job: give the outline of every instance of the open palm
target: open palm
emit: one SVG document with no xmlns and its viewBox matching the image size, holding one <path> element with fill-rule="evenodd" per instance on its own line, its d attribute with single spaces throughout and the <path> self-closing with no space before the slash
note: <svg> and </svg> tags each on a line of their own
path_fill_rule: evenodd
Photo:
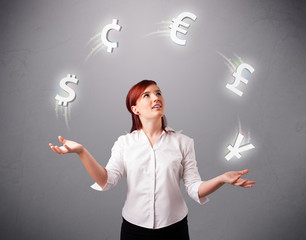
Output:
<svg viewBox="0 0 306 240">
<path fill-rule="evenodd" d="M 74 153 L 78 153 L 82 152 L 83 146 L 80 144 L 76 142 L 69 140 L 62 138 L 64 137 L 59 136 L 59 141 L 63 143 L 63 145 L 59 147 L 57 146 L 55 146 L 51 143 L 49 143 L 50 148 L 55 152 L 59 154 Z"/>
<path fill-rule="evenodd" d="M 246 170 L 238 171 L 233 171 L 227 172 L 223 174 L 223 179 L 225 183 L 228 183 L 236 186 L 247 187 L 252 187 L 252 183 L 253 184 L 257 183 L 254 181 L 250 181 L 247 179 L 242 179 L 241 176 L 247 173 L 248 173 L 248 169 L 244 169 Z"/>
</svg>

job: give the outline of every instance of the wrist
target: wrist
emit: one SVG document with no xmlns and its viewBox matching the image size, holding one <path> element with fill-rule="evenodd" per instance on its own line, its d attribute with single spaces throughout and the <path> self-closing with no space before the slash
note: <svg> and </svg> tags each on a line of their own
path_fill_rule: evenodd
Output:
<svg viewBox="0 0 306 240">
<path fill-rule="evenodd" d="M 76 153 L 79 155 L 83 154 L 85 150 L 85 148 L 82 144 Z"/>
<path fill-rule="evenodd" d="M 224 184 L 226 183 L 224 174 L 218 176 L 219 183 L 223 185 Z"/>
</svg>

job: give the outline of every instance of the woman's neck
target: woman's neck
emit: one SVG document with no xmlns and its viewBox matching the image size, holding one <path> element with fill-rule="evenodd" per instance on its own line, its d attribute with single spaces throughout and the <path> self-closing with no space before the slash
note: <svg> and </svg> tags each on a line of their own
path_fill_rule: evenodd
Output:
<svg viewBox="0 0 306 240">
<path fill-rule="evenodd" d="M 163 130 L 162 127 L 162 122 L 160 118 L 158 121 L 142 121 L 142 129 L 146 135 L 150 138 L 159 137 L 161 134 Z"/>
</svg>

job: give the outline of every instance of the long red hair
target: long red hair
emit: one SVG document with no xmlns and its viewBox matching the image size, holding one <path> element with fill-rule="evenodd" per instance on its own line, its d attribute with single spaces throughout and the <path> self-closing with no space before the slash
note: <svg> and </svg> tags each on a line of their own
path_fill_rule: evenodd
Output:
<svg viewBox="0 0 306 240">
<path fill-rule="evenodd" d="M 130 131 L 131 132 L 135 131 L 133 130 L 138 130 L 142 129 L 142 124 L 140 119 L 138 115 L 134 114 L 131 109 L 132 106 L 135 106 L 137 101 L 147 87 L 154 84 L 154 85 L 158 85 L 157 84 L 155 81 L 151 80 L 142 80 L 133 86 L 129 91 L 126 98 L 126 106 L 128 110 L 131 114 L 132 118 L 132 127 Z M 167 123 L 166 118 L 164 115 L 161 119 L 162 121 L 162 129 L 166 132 L 167 132 L 165 128 L 166 128 Z"/>
</svg>

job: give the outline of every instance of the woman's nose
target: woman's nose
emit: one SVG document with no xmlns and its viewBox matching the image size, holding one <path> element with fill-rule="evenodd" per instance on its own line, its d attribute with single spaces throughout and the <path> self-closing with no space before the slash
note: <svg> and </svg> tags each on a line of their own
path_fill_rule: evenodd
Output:
<svg viewBox="0 0 306 240">
<path fill-rule="evenodd" d="M 153 101 L 156 102 L 159 100 L 159 97 L 155 95 L 153 98 Z"/>
<path fill-rule="evenodd" d="M 158 100 L 158 97 L 155 95 L 153 95 L 153 100 L 154 102 Z"/>
</svg>

